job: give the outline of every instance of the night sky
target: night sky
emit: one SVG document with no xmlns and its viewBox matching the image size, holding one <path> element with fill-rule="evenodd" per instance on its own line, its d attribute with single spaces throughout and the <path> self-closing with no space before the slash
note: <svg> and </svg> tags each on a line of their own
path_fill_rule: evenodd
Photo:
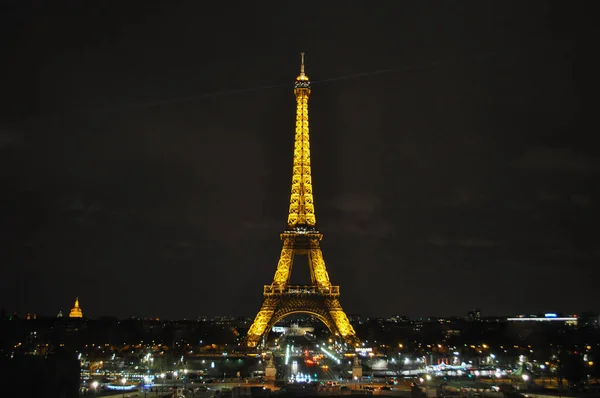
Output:
<svg viewBox="0 0 600 398">
<path fill-rule="evenodd" d="M 183 317 L 218 314 L 254 316 L 262 301 L 262 285 L 272 281 L 280 250 L 279 233 L 286 227 L 295 119 L 294 79 L 299 73 L 299 52 L 306 51 L 307 73 L 314 83 L 310 104 L 312 156 L 317 223 L 324 236 L 322 248 L 332 282 L 341 285 L 342 303 L 348 314 L 428 316 L 464 315 L 471 308 L 481 308 L 483 315 L 549 311 L 568 312 L 599 310 L 600 251 L 598 243 L 600 158 L 594 138 L 598 134 L 597 95 L 599 63 L 596 59 L 598 25 L 583 2 L 361 2 L 286 2 L 275 9 L 255 2 L 124 2 L 63 2 L 60 7 L 11 0 L 1 5 L 3 43 L 0 122 L 0 309 L 51 315 L 69 310 L 78 295 L 85 315 Z M 305 261 L 296 262 L 294 283 L 309 282 Z"/>
</svg>

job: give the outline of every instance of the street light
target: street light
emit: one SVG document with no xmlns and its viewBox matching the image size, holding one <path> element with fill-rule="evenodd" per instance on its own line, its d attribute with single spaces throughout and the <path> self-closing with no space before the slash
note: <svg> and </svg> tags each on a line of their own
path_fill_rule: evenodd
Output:
<svg viewBox="0 0 600 398">
<path fill-rule="evenodd" d="M 93 381 L 91 384 L 91 386 L 94 392 L 94 396 L 96 394 L 98 386 L 99 386 L 99 383 L 97 381 Z"/>
<path fill-rule="evenodd" d="M 125 389 L 126 379 L 124 376 L 121 380 L 121 382 L 123 386 L 123 398 L 125 397 Z"/>
</svg>

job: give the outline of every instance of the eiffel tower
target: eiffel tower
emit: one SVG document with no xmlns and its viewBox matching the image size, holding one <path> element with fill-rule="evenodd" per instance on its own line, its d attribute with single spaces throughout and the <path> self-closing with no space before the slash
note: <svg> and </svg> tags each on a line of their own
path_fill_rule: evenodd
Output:
<svg viewBox="0 0 600 398">
<path fill-rule="evenodd" d="M 292 183 L 287 228 L 280 236 L 283 245 L 272 284 L 264 286 L 264 301 L 248 332 L 245 343 L 249 347 L 257 347 L 264 339 L 273 326 L 286 316 L 297 313 L 308 313 L 324 323 L 333 335 L 352 346 L 358 343 L 355 332 L 339 302 L 340 288 L 331 284 L 320 246 L 320 242 L 323 235 L 317 230 L 313 198 L 310 157 L 308 101 L 311 90 L 310 80 L 305 73 L 304 60 L 304 52 L 302 55 L 300 74 L 296 79 L 294 89 L 297 104 Z M 312 284 L 303 286 L 289 285 L 295 255 L 307 255 Z"/>
</svg>

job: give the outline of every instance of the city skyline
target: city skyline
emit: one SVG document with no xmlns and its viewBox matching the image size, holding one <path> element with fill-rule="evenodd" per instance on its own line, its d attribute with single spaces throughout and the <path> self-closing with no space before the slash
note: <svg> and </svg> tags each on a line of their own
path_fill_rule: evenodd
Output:
<svg viewBox="0 0 600 398">
<path fill-rule="evenodd" d="M 120 317 L 107 313 L 89 315 L 87 311 L 84 312 L 79 303 L 79 296 L 75 300 L 75 305 L 59 308 L 56 313 L 38 313 L 34 311 L 19 312 L 4 308 L 0 308 L 0 317 L 8 317 L 15 315 L 22 320 L 38 319 L 65 318 L 76 318 L 91 319 L 114 318 L 123 320 L 128 319 L 142 319 L 168 321 L 175 321 L 182 320 L 191 321 L 204 319 L 225 318 L 232 319 L 245 318 L 250 322 L 254 317 L 254 313 L 244 314 L 208 313 L 194 314 L 180 318 L 163 318 L 149 314 Z M 367 314 L 349 313 L 348 316 L 351 320 L 362 319 L 385 319 L 400 318 L 412 321 L 416 320 L 431 319 L 462 319 L 483 320 L 500 319 L 515 317 L 542 317 L 550 315 L 555 315 L 559 317 L 596 318 L 600 316 L 597 312 L 583 310 L 579 311 L 558 312 L 550 310 L 535 313 L 529 312 L 516 312 L 509 314 L 497 314 L 487 313 L 481 309 L 470 309 L 461 314 L 455 314 L 443 316 L 432 314 L 420 314 L 413 316 L 407 316 L 406 314 L 396 313 L 380 314 L 376 316 L 372 314 Z M 70 316 L 76 307 L 82 316 Z M 311 314 L 300 314 L 300 318 L 304 317 L 311 318 Z M 287 322 L 287 317 L 281 321 Z"/>
<path fill-rule="evenodd" d="M 174 319 L 204 312 L 252 314 L 261 304 L 260 288 L 271 280 L 280 246 L 278 235 L 286 226 L 294 133 L 293 81 L 298 69 L 298 53 L 305 50 L 313 84 L 310 104 L 315 201 L 328 269 L 342 288 L 342 300 L 347 314 L 463 314 L 477 306 L 496 314 L 568 312 L 574 307 L 593 312 L 600 304 L 594 292 L 600 254 L 593 232 L 599 214 L 597 177 L 600 163 L 588 126 L 597 124 L 589 100 L 595 69 L 587 54 L 592 28 L 578 22 L 584 11 L 543 2 L 538 5 L 460 5 L 435 8 L 405 3 L 378 9 L 320 4 L 313 14 L 298 16 L 295 7 L 264 10 L 246 4 L 226 13 L 227 18 L 209 18 L 203 7 L 188 5 L 143 6 L 121 5 L 88 14 L 90 5 L 81 4 L 62 17 L 60 8 L 39 9 L 40 20 L 25 6 L 12 7 L 3 28 L 22 45 L 15 46 L 3 70 L 10 77 L 0 115 L 0 182 L 6 189 L 0 207 L 0 263 L 5 265 L 0 283 L 0 306 L 8 311 L 48 313 L 79 296 L 84 313 L 126 318 L 135 314 Z M 307 269 L 301 263 L 295 268 L 296 284 L 310 280 Z M 288 22 L 301 17 L 304 29 Z"/>
</svg>

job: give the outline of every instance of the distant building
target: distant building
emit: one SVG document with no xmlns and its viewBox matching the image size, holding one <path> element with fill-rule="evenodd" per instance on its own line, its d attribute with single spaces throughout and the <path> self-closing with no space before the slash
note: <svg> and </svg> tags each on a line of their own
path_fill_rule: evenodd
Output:
<svg viewBox="0 0 600 398">
<path fill-rule="evenodd" d="M 481 310 L 479 309 L 474 309 L 474 310 L 467 313 L 467 320 L 472 321 L 480 321 L 481 319 Z"/>
<path fill-rule="evenodd" d="M 596 329 L 600 328 L 600 315 L 596 313 L 585 312 L 579 316 L 578 317 L 578 326 L 583 327 L 589 328 Z"/>
<path fill-rule="evenodd" d="M 78 298 L 76 298 L 74 306 L 71 310 L 69 314 L 69 318 L 82 318 L 83 316 L 81 308 L 80 309 Z"/>
<path fill-rule="evenodd" d="M 561 316 L 555 313 L 547 313 L 543 316 L 531 315 L 527 316 L 525 315 L 520 315 L 516 317 L 512 318 L 507 318 L 507 322 L 532 322 L 563 323 L 566 325 L 577 326 L 578 322 L 578 318 L 577 315 L 573 315 Z"/>
<path fill-rule="evenodd" d="M 460 336 L 461 332 L 461 330 L 457 328 L 456 329 L 452 328 L 454 329 L 450 329 L 446 330 L 446 338 L 449 338 L 455 336 Z"/>
<path fill-rule="evenodd" d="M 314 327 L 308 327 L 300 326 L 297 324 L 293 324 L 289 327 L 279 326 L 274 326 L 272 329 L 273 332 L 283 333 L 283 334 L 291 336 L 303 336 L 307 333 L 314 333 Z"/>
<path fill-rule="evenodd" d="M 63 314 L 62 311 L 59 311 L 57 315 L 57 318 L 63 318 Z"/>
</svg>

